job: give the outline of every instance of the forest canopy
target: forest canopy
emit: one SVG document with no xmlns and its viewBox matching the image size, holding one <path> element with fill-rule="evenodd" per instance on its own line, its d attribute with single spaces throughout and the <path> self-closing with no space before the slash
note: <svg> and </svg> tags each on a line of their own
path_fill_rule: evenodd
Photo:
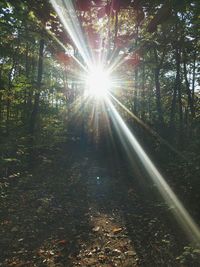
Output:
<svg viewBox="0 0 200 267">
<path fill-rule="evenodd" d="M 198 121 L 199 85 L 199 1 L 153 1 L 150 5 L 149 1 L 115 1 L 73 1 L 75 14 L 69 9 L 71 1 L 64 7 L 64 1 L 51 1 L 53 6 L 47 1 L 1 1 L 1 86 L 1 122 L 3 132 L 9 133 L 11 124 L 26 124 L 30 131 L 34 131 L 37 115 L 40 105 L 67 107 L 82 93 L 84 71 L 79 63 L 86 65 L 86 56 L 91 57 L 96 65 L 99 57 L 104 57 L 101 63 L 106 66 L 117 65 L 112 71 L 119 83 L 115 82 L 116 87 L 115 92 L 130 111 L 149 124 L 153 124 L 156 130 L 161 131 L 175 143 L 181 143 L 188 139 L 197 130 L 194 121 Z M 63 23 L 64 15 L 69 24 L 68 28 Z M 53 9 L 56 4 L 60 14 Z M 69 30 L 73 33 L 70 37 Z"/>
</svg>

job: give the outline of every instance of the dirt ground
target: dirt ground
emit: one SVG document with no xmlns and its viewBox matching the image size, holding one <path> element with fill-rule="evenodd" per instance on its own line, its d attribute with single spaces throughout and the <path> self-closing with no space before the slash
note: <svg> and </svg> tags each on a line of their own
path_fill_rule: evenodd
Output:
<svg viewBox="0 0 200 267">
<path fill-rule="evenodd" d="M 97 151 L 80 149 L 64 144 L 39 153 L 35 165 L 27 168 L 21 172 L 14 173 L 2 179 L 0 211 L 1 221 L 0 244 L 0 267 L 32 267 L 36 266 L 41 267 L 99 266 L 106 267 L 123 266 L 121 267 L 142 266 L 183 266 L 177 258 L 181 253 L 185 241 L 181 237 L 182 232 L 177 231 L 178 227 L 167 206 L 154 195 L 152 187 L 142 188 L 142 174 L 138 173 L 137 168 L 128 168 L 126 160 L 118 157 L 113 157 L 112 153 L 98 155 Z"/>
</svg>

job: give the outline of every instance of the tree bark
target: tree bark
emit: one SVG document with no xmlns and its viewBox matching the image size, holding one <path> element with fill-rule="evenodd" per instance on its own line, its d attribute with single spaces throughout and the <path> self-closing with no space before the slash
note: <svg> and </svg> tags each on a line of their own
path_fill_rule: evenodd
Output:
<svg viewBox="0 0 200 267">
<path fill-rule="evenodd" d="M 196 72 L 196 62 L 197 52 L 195 49 L 194 54 L 193 64 L 192 77 L 192 97 L 193 105 L 195 100 L 195 98 L 194 100 L 195 96 L 195 86 Z"/>
<path fill-rule="evenodd" d="M 176 68 L 176 75 L 174 87 L 172 102 L 171 106 L 170 123 L 170 127 L 171 135 L 173 135 L 172 132 L 173 131 L 175 130 L 175 117 L 176 109 L 177 91 L 178 93 L 179 111 L 179 126 L 181 130 L 182 128 L 183 119 L 182 104 L 181 88 L 180 71 L 180 61 L 181 57 L 180 53 L 181 53 L 177 43 L 175 50 Z"/>
<path fill-rule="evenodd" d="M 135 115 L 137 115 L 138 111 L 138 88 L 139 90 L 138 85 L 138 79 L 139 73 L 138 66 L 133 67 L 135 68 L 134 75 L 135 75 L 134 79 L 135 77 L 134 91 L 133 108 Z M 137 38 L 135 40 L 135 47 L 137 47 L 138 43 L 138 39 L 139 29 L 138 25 L 136 25 L 135 28 Z"/>
<path fill-rule="evenodd" d="M 145 91 L 145 66 L 143 63 L 142 70 L 142 78 L 141 93 L 141 102 L 140 100 L 141 104 L 141 118 L 144 122 L 145 118 L 146 106 Z"/>
<path fill-rule="evenodd" d="M 160 63 L 158 61 L 158 56 L 156 48 L 154 48 L 154 57 L 155 55 L 156 66 L 154 70 L 155 87 L 156 91 L 156 105 L 158 114 L 158 118 L 160 127 L 161 128 L 164 126 L 163 111 L 161 99 L 161 95 L 160 80 L 160 70 L 163 64 L 165 53 L 165 49 L 163 52 L 162 57 Z"/>
<path fill-rule="evenodd" d="M 179 143 L 181 146 L 183 139 L 183 113 L 182 96 L 182 92 L 180 76 L 180 61 L 181 57 L 180 52 L 180 50 L 177 46 L 176 51 L 176 73 L 177 71 L 176 78 L 176 84 L 178 96 L 178 100 L 179 114 Z"/>
<path fill-rule="evenodd" d="M 39 110 L 40 94 L 42 82 L 43 68 L 43 63 L 44 45 L 44 39 L 42 39 L 40 40 L 39 51 L 38 67 L 37 84 L 37 88 L 34 99 L 34 103 L 33 108 L 30 119 L 30 134 L 34 135 L 35 131 Z"/>
<path fill-rule="evenodd" d="M 15 59 L 13 56 L 13 61 L 12 66 L 8 74 L 8 85 L 7 92 L 6 109 L 6 134 L 9 135 L 10 127 L 10 116 L 11 100 L 11 94 L 12 80 L 13 72 L 15 69 L 16 61 L 15 63 Z"/>
<path fill-rule="evenodd" d="M 195 118 L 195 109 L 193 99 L 192 97 L 192 93 L 190 89 L 190 85 L 187 77 L 187 72 L 186 57 L 185 52 L 184 55 L 183 65 L 184 69 L 184 75 L 186 87 L 186 91 L 188 98 L 188 103 L 190 110 L 192 118 Z"/>
<path fill-rule="evenodd" d="M 2 115 L 3 111 L 3 95 L 1 91 L 4 89 L 3 78 L 2 80 L 3 65 L 3 61 L 2 64 L 0 68 L 0 82 L 1 86 L 0 91 L 0 122 L 1 122 L 3 118 L 3 113 Z"/>
<path fill-rule="evenodd" d="M 116 47 L 117 38 L 118 34 L 118 10 L 116 10 L 115 19 L 115 28 L 114 43 L 114 51 Z"/>
</svg>

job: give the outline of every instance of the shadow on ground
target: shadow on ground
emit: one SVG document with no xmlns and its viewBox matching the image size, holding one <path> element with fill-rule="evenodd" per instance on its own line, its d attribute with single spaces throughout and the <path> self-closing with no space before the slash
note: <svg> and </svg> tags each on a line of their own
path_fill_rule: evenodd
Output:
<svg viewBox="0 0 200 267">
<path fill-rule="evenodd" d="M 181 266 L 176 259 L 183 248 L 184 243 L 176 232 L 177 226 L 170 218 L 169 211 L 165 204 L 153 193 L 152 185 L 148 183 L 137 162 L 132 162 L 132 168 L 128 167 L 128 163 L 122 155 L 111 149 L 107 151 L 88 149 L 80 149 L 79 144 L 62 144 L 49 150 L 40 151 L 37 156 L 35 166 L 27 170 L 15 181 L 9 181 L 1 203 L 1 221 L 2 231 L 0 235 L 0 244 L 2 252 L 0 259 L 1 266 L 48 266 L 52 267 L 57 266 L 141 266 Z"/>
</svg>

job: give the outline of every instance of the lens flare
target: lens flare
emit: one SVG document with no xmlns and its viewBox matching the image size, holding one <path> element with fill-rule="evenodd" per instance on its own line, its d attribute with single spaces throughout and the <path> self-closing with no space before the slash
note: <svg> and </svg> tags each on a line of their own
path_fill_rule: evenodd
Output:
<svg viewBox="0 0 200 267">
<path fill-rule="evenodd" d="M 200 243 L 200 232 L 199 227 L 192 218 L 181 202 L 172 190 L 139 143 L 126 124 L 112 103 L 109 97 L 109 91 L 111 87 L 111 80 L 109 76 L 115 70 L 122 64 L 125 63 L 126 51 L 121 55 L 118 53 L 114 53 L 110 58 L 109 66 L 107 66 L 107 70 L 105 70 L 101 67 L 94 67 L 94 62 L 91 57 L 91 50 L 87 42 L 74 6 L 74 1 L 70 0 L 50 0 L 66 31 L 77 49 L 79 55 L 83 59 L 74 58 L 83 68 L 88 73 L 89 73 L 86 79 L 86 91 L 87 95 L 93 96 L 97 99 L 103 99 L 109 108 L 112 120 L 121 139 L 123 145 L 125 139 L 128 145 L 127 154 L 130 155 L 135 151 L 141 163 L 149 176 L 157 187 L 166 203 L 171 207 L 175 217 L 190 239 L 198 244 Z M 126 45 L 126 49 L 130 49 L 133 54 L 132 45 L 132 39 Z M 110 49 L 108 44 L 107 53 L 105 53 L 105 59 L 109 55 Z M 108 30 L 108 35 L 110 35 L 110 30 Z M 106 42 L 109 44 L 109 40 Z"/>
<path fill-rule="evenodd" d="M 101 99 L 106 97 L 111 86 L 111 83 L 110 78 L 107 72 L 101 67 L 100 66 L 93 68 L 93 70 L 88 74 L 86 81 L 86 94 L 90 96 L 94 97 L 98 99 Z"/>
</svg>

